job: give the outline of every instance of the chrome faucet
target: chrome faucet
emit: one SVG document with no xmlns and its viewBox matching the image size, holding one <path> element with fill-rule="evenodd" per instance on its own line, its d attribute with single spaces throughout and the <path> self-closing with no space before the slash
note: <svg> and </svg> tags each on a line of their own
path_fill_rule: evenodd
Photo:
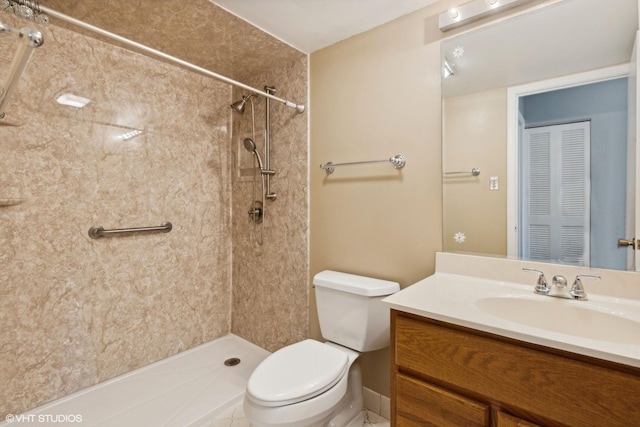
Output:
<svg viewBox="0 0 640 427">
<path fill-rule="evenodd" d="M 577 300 L 584 301 L 588 299 L 581 280 L 582 277 L 590 278 L 598 281 L 601 277 L 597 275 L 577 275 L 571 288 L 570 292 L 569 292 L 572 298 Z"/>
<path fill-rule="evenodd" d="M 582 301 L 588 300 L 587 295 L 582 284 L 581 278 L 585 278 L 600 279 L 600 276 L 594 275 L 577 275 L 570 289 L 568 287 L 568 281 L 563 275 L 556 275 L 553 277 L 551 286 L 550 287 L 542 271 L 535 269 L 527 268 L 523 268 L 523 271 L 529 271 L 539 273 L 538 281 L 534 289 L 534 293 L 542 295 L 571 299 Z"/>
<path fill-rule="evenodd" d="M 572 298 L 568 289 L 568 281 L 564 276 L 560 275 L 555 275 L 552 279 L 552 290 L 555 289 L 555 291 L 549 293 L 550 296 L 554 296 L 564 298 Z"/>
<path fill-rule="evenodd" d="M 544 295 L 548 295 L 551 289 L 545 277 L 543 272 L 539 270 L 530 268 L 524 268 L 521 270 L 526 271 L 535 272 L 539 273 L 539 275 L 536 286 L 535 285 L 534 292 L 537 294 Z"/>
</svg>

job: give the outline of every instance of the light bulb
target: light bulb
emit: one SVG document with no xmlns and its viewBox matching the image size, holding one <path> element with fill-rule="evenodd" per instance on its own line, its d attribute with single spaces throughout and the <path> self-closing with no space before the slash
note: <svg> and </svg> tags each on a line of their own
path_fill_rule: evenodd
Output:
<svg viewBox="0 0 640 427">
<path fill-rule="evenodd" d="M 448 10 L 448 15 L 451 19 L 455 19 L 459 17 L 459 9 L 456 7 L 450 7 Z"/>
</svg>

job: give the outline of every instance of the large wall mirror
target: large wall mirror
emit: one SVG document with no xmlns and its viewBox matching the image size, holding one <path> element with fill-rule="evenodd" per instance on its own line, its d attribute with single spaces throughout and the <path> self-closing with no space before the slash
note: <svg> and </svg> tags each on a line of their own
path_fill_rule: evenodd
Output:
<svg viewBox="0 0 640 427">
<path fill-rule="evenodd" d="M 640 251 L 631 246 L 640 235 L 640 175 L 637 171 L 639 152 L 636 148 L 637 61 L 635 43 L 638 26 L 638 0 L 563 0 L 536 6 L 523 13 L 444 39 L 441 45 L 443 129 L 443 247 L 445 252 L 465 252 L 621 270 L 640 270 Z"/>
</svg>

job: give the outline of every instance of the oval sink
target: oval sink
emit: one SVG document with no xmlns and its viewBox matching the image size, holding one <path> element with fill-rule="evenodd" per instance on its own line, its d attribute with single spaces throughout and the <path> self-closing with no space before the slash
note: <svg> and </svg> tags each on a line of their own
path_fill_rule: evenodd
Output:
<svg viewBox="0 0 640 427">
<path fill-rule="evenodd" d="M 640 322 L 616 315 L 577 305 L 585 303 L 548 297 L 544 300 L 509 297 L 491 297 L 478 299 L 475 305 L 486 313 L 514 322 L 536 328 L 558 333 L 596 340 L 635 345 L 640 345 Z"/>
</svg>

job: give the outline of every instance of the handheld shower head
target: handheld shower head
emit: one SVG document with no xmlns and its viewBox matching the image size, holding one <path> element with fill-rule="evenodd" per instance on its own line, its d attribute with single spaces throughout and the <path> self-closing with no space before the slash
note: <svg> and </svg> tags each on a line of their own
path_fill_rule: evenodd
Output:
<svg viewBox="0 0 640 427">
<path fill-rule="evenodd" d="M 261 171 L 264 171 L 264 166 L 261 158 L 258 152 L 257 151 L 257 147 L 254 141 L 250 138 L 245 138 L 243 142 L 244 146 L 247 151 L 251 152 L 255 155 L 258 162 L 259 167 Z"/>
<path fill-rule="evenodd" d="M 257 147 L 254 141 L 250 138 L 245 138 L 243 142 L 244 146 L 247 151 L 252 152 L 256 150 L 258 148 Z"/>
</svg>

